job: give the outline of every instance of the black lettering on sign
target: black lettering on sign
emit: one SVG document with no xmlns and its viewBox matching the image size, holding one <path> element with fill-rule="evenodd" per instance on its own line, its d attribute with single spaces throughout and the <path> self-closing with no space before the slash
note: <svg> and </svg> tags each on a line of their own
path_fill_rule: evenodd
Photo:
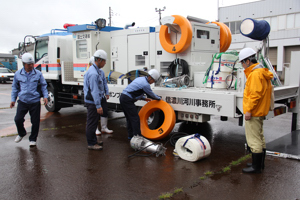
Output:
<svg viewBox="0 0 300 200">
<path fill-rule="evenodd" d="M 90 38 L 90 34 L 80 34 L 82 35 L 77 35 L 77 39 L 85 39 Z"/>
<path fill-rule="evenodd" d="M 215 100 L 199 99 L 186 98 L 176 97 L 166 96 L 165 101 L 170 104 L 175 104 L 191 106 L 207 108 L 216 108 L 216 104 Z"/>
<path fill-rule="evenodd" d="M 176 51 L 175 45 L 172 49 L 172 51 Z"/>
</svg>

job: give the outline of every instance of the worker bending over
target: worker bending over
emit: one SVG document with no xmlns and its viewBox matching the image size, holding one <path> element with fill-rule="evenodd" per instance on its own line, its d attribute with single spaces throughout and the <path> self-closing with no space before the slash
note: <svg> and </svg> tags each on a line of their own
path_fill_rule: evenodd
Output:
<svg viewBox="0 0 300 200">
<path fill-rule="evenodd" d="M 148 72 L 149 75 L 145 77 L 139 77 L 135 79 L 124 89 L 120 97 L 120 103 L 124 112 L 127 121 L 128 139 L 130 139 L 134 136 L 137 135 L 141 136 L 140 123 L 139 114 L 138 116 L 137 108 L 134 103 L 138 100 L 144 100 L 148 102 L 152 99 L 156 100 L 160 100 L 161 98 L 152 92 L 150 85 L 158 80 L 160 76 L 157 70 L 153 69 Z M 146 93 L 147 97 L 144 97 Z"/>
</svg>

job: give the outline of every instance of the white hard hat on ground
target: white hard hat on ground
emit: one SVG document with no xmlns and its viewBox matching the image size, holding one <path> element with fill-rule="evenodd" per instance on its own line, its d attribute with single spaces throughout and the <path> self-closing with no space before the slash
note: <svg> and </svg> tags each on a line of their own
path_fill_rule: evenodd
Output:
<svg viewBox="0 0 300 200">
<path fill-rule="evenodd" d="M 34 63 L 34 59 L 32 55 L 29 53 L 24 53 L 22 56 L 22 62 L 27 64 L 31 64 Z"/>
<path fill-rule="evenodd" d="M 94 57 L 97 58 L 99 58 L 105 60 L 107 60 L 107 53 L 103 50 L 98 50 L 94 53 Z"/>
<path fill-rule="evenodd" d="M 241 50 L 239 54 L 239 62 L 243 60 L 256 54 L 256 52 L 251 48 L 245 48 Z"/>
<path fill-rule="evenodd" d="M 95 60 L 94 56 L 92 56 L 89 61 L 89 64 L 94 64 L 94 58 Z"/>
<path fill-rule="evenodd" d="M 148 73 L 156 82 L 158 80 L 160 76 L 159 72 L 155 69 L 151 69 Z"/>
</svg>

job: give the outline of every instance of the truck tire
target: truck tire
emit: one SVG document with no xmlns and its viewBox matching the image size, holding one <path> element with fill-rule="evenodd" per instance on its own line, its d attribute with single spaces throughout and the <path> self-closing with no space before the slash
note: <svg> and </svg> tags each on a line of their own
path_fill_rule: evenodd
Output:
<svg viewBox="0 0 300 200">
<path fill-rule="evenodd" d="M 148 123 L 149 129 L 153 130 L 156 129 L 161 126 L 164 121 L 164 113 L 160 110 L 154 112 L 149 116 L 148 121 Z M 140 111 L 142 107 L 139 107 L 138 109 L 138 113 Z"/>
<path fill-rule="evenodd" d="M 48 104 L 45 105 L 46 109 L 50 112 L 58 112 L 61 108 L 58 102 L 57 101 L 57 96 L 55 96 L 55 92 L 53 88 L 51 87 L 46 88 L 48 89 Z"/>
</svg>

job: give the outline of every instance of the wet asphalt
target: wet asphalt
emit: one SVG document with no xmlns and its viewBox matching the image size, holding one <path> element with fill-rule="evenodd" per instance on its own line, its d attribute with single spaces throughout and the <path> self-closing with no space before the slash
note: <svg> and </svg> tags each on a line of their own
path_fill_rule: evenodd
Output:
<svg viewBox="0 0 300 200">
<path fill-rule="evenodd" d="M 173 132 L 199 133 L 206 137 L 212 148 L 211 156 L 196 162 L 188 162 L 172 155 L 174 148 L 168 141 L 169 137 L 157 142 L 163 143 L 167 147 L 166 156 L 133 157 L 127 158 L 135 152 L 130 146 L 127 138 L 126 123 L 123 113 L 109 112 L 109 118 L 108 127 L 114 130 L 114 134 L 102 134 L 98 139 L 104 142 L 103 151 L 94 151 L 88 150 L 85 134 L 86 118 L 86 109 L 82 106 L 61 109 L 59 113 L 49 113 L 42 106 L 39 137 L 35 148 L 30 148 L 28 139 L 30 132 L 30 119 L 27 114 L 25 123 L 28 133 L 20 143 L 15 143 L 16 129 L 13 122 L 16 109 L 8 109 L 10 101 L 11 83 L 0 84 L 0 157 L 1 161 L 0 170 L 0 199 L 102 199 L 123 200 L 157 199 L 167 196 L 167 192 L 173 195 L 172 199 L 287 199 L 300 199 L 300 166 L 297 160 L 266 156 L 264 173 L 248 175 L 241 172 L 249 159 L 233 166 L 232 162 L 246 155 L 244 145 L 245 141 L 244 128 L 239 126 L 237 118 L 226 121 L 220 121 L 218 116 L 213 116 L 210 122 L 196 125 L 185 123 L 177 123 Z M 288 113 L 266 121 L 264 127 L 267 145 L 275 141 L 279 141 L 290 132 L 292 114 Z M 178 194 L 173 193 L 176 188 L 181 190 Z"/>
</svg>

